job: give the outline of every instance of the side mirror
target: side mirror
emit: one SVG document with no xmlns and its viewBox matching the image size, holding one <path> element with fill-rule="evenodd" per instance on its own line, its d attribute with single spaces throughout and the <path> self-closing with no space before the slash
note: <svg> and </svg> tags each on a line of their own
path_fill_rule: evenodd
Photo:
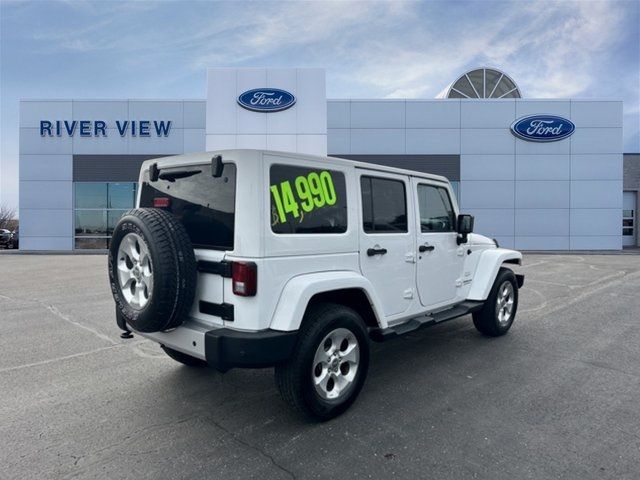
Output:
<svg viewBox="0 0 640 480">
<path fill-rule="evenodd" d="M 464 214 L 459 214 L 457 220 L 457 233 L 465 235 L 473 232 L 474 222 L 474 218 L 472 215 Z"/>
<path fill-rule="evenodd" d="M 465 243 L 468 241 L 467 235 L 473 232 L 474 224 L 474 218 L 472 215 L 464 214 L 459 214 L 457 220 L 457 229 L 458 237 L 457 241 L 458 245 Z"/>
</svg>

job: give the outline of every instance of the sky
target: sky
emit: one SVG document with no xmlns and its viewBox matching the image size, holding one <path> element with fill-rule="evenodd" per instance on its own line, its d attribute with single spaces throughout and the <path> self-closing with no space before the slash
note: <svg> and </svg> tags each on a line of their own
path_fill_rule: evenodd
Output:
<svg viewBox="0 0 640 480">
<path fill-rule="evenodd" d="M 640 9 L 638 1 L 554 1 L 300 2 L 265 3 L 185 1 L 176 2 L 62 1 L 19 2 L 0 0 L 0 202 L 18 207 L 18 131 L 20 99 L 109 98 L 204 99 L 207 66 L 325 67 L 328 98 L 433 98 L 463 72 L 479 66 L 492 66 L 507 72 L 516 82 L 525 98 L 611 98 L 624 100 L 624 152 L 640 152 Z"/>
</svg>

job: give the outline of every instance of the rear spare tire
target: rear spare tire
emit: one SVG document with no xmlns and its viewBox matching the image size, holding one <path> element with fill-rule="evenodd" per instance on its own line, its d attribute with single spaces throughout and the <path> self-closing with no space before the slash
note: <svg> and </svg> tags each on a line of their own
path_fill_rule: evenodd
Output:
<svg viewBox="0 0 640 480">
<path fill-rule="evenodd" d="M 128 324 L 135 330 L 142 332 L 156 332 L 178 327 L 186 318 L 194 300 L 197 277 L 195 256 L 190 240 L 183 225 L 170 213 L 162 210 L 149 208 L 139 208 L 126 212 L 115 227 L 109 248 L 108 265 L 111 290 L 116 304 L 116 308 Z"/>
</svg>

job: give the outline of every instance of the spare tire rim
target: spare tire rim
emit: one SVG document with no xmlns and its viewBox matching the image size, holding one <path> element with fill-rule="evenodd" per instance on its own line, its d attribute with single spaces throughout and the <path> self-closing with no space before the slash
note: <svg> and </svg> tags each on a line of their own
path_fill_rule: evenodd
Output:
<svg viewBox="0 0 640 480">
<path fill-rule="evenodd" d="M 119 284 L 123 297 L 130 307 L 137 310 L 143 309 L 149 303 L 153 288 L 153 268 L 147 244 L 144 241 L 137 233 L 129 233 L 123 237 L 118 249 L 117 265 Z"/>
<path fill-rule="evenodd" d="M 359 343 L 354 333 L 344 327 L 330 331 L 319 344 L 314 357 L 312 369 L 312 381 L 318 395 L 327 400 L 334 400 L 345 396 L 352 386 L 355 380 L 359 364 L 360 355 L 359 348 Z"/>
</svg>

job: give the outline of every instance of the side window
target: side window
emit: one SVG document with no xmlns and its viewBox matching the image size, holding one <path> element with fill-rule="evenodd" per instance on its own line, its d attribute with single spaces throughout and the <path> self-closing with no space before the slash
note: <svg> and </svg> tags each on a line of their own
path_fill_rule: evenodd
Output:
<svg viewBox="0 0 640 480">
<path fill-rule="evenodd" d="M 421 233 L 443 232 L 451 232 L 455 230 L 455 214 L 447 190 L 444 188 L 430 185 L 420 184 L 418 187 L 418 198 L 420 217 Z"/>
<path fill-rule="evenodd" d="M 408 231 L 407 222 L 407 210 L 405 186 L 403 181 L 374 177 L 362 176 L 361 181 L 361 186 L 363 217 L 363 228 L 366 233 L 400 233 Z"/>
<path fill-rule="evenodd" d="M 270 181 L 269 185 L 271 202 L 270 215 L 271 230 L 277 234 L 315 234 L 344 233 L 347 229 L 347 208 L 345 176 L 342 172 L 285 165 L 272 165 L 270 169 Z"/>
</svg>

